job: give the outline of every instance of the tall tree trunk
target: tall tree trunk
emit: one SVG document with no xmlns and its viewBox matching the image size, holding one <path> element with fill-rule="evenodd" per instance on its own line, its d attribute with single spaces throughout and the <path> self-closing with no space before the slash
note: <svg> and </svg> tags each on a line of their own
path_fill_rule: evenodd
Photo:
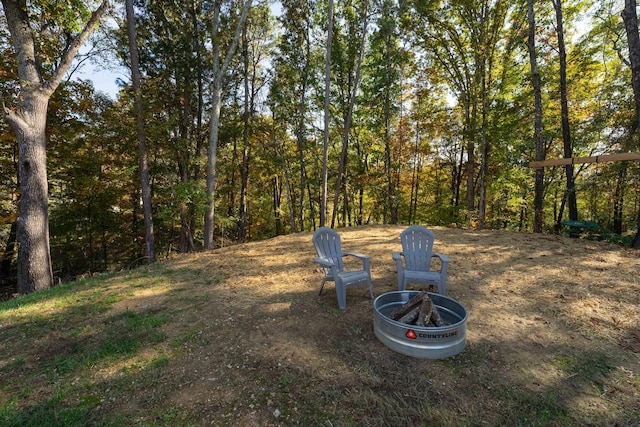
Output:
<svg viewBox="0 0 640 427">
<path fill-rule="evenodd" d="M 640 137 L 640 37 L 638 29 L 638 21 L 635 0 L 625 0 L 625 7 L 621 15 L 625 25 L 629 49 L 629 58 L 631 63 L 632 79 L 632 85 L 636 110 L 636 130 Z M 639 208 L 637 220 L 637 231 L 632 243 L 633 248 L 640 248 L 640 210 Z"/>
<path fill-rule="evenodd" d="M 561 106 L 561 115 L 564 155 L 565 159 L 573 157 L 573 152 L 569 119 L 568 102 L 566 49 L 564 40 L 563 19 L 561 0 L 553 0 L 556 13 L 557 29 L 560 64 L 560 84 Z M 577 201 L 574 174 L 574 168 L 572 164 L 565 165 L 566 187 L 566 201 L 568 205 L 570 220 L 577 220 L 578 216 Z M 563 221 L 559 215 L 558 222 Z"/>
<path fill-rule="evenodd" d="M 355 102 L 360 80 L 361 65 L 363 60 L 366 47 L 366 40 L 369 14 L 368 12 L 369 2 L 365 1 L 363 16 L 363 25 L 361 39 L 359 56 L 357 61 L 353 86 L 350 94 L 350 98 L 342 138 L 342 148 L 339 162 L 336 186 L 334 197 L 334 203 L 331 223 L 331 227 L 334 227 L 337 214 L 339 196 L 341 189 L 345 173 L 347 153 L 349 142 L 349 135 Z M 347 196 L 345 192 L 344 204 L 347 204 Z"/>
<path fill-rule="evenodd" d="M 478 209 L 478 229 L 485 229 L 487 197 L 486 192 L 486 178 L 488 166 L 488 155 L 487 126 L 487 93 L 486 70 L 486 57 L 483 51 L 480 62 L 481 84 L 481 148 L 480 181 L 479 186 Z"/>
<path fill-rule="evenodd" d="M 146 252 L 148 264 L 153 264 L 156 260 L 154 240 L 154 233 L 152 213 L 151 187 L 150 182 L 146 141 L 146 133 L 144 127 L 144 116 L 141 86 L 141 78 L 139 61 L 135 19 L 132 0 L 126 0 L 126 7 L 128 38 L 131 64 L 132 83 L 134 91 L 136 111 L 136 127 L 138 140 L 139 156 L 139 163 L 143 209 L 145 234 Z"/>
<path fill-rule="evenodd" d="M 471 219 L 472 214 L 475 208 L 475 167 L 476 163 L 475 144 L 475 129 L 476 125 L 475 100 L 472 100 L 468 89 L 463 97 L 465 99 L 464 104 L 465 111 L 464 138 L 466 142 L 467 156 L 466 170 L 467 174 L 467 193 L 466 197 L 467 205 L 467 219 Z"/>
<path fill-rule="evenodd" d="M 300 98 L 299 98 L 297 127 L 296 132 L 300 177 L 299 182 L 299 197 L 298 210 L 299 228 L 302 232 L 305 228 L 304 212 L 305 192 L 307 185 L 307 177 L 305 157 L 306 137 L 306 131 L 305 129 L 307 124 L 305 119 L 306 115 L 307 89 L 309 82 L 310 54 L 311 56 L 310 40 L 308 36 L 305 36 L 306 53 L 305 58 L 305 62 L 301 78 Z"/>
<path fill-rule="evenodd" d="M 542 110 L 541 84 L 537 61 L 535 46 L 535 20 L 533 4 L 533 0 L 527 0 L 529 29 L 528 42 L 528 46 L 534 94 L 535 115 L 534 130 L 536 161 L 542 161 L 545 157 L 545 153 L 543 137 Z M 542 233 L 543 227 L 544 168 L 539 168 L 535 170 L 534 203 L 534 218 L 533 231 L 536 233 Z"/>
<path fill-rule="evenodd" d="M 214 233 L 215 201 L 217 150 L 219 135 L 220 116 L 222 99 L 222 87 L 224 76 L 237 47 L 241 32 L 252 4 L 252 0 L 248 0 L 243 3 L 243 9 L 233 39 L 226 53 L 224 63 L 220 65 L 220 38 L 218 34 L 220 21 L 220 0 L 216 0 L 214 8 L 213 27 L 211 40 L 213 48 L 213 73 L 212 104 L 210 122 L 208 155 L 207 160 L 207 177 L 206 187 L 208 199 L 208 206 L 204 220 L 204 249 L 213 249 Z"/>
<path fill-rule="evenodd" d="M 307 178 L 305 156 L 305 130 L 304 115 L 301 113 L 297 134 L 297 141 L 298 159 L 300 175 L 298 184 L 299 198 L 297 209 L 299 228 L 301 231 L 305 229 L 305 217 L 304 213 L 305 193 L 307 186 Z M 304 101 L 302 98 L 300 108 L 302 112 L 305 109 L 303 105 Z M 306 93 L 306 88 L 302 90 Z"/>
<path fill-rule="evenodd" d="M 358 184 L 357 198 L 357 202 L 356 225 L 363 225 L 364 211 L 363 213 L 364 205 L 364 186 L 360 181 Z M 363 149 L 359 141 L 356 145 L 357 158 L 359 159 L 359 174 L 362 176 L 366 176 L 368 170 L 368 166 L 367 155 L 363 153 Z"/>
<path fill-rule="evenodd" d="M 243 135 L 243 144 L 241 170 L 241 188 L 239 205 L 238 226 L 238 242 L 245 242 L 246 234 L 247 210 L 248 198 L 247 194 L 248 190 L 250 147 L 249 141 L 250 131 L 251 112 L 253 111 L 253 94 L 255 83 L 255 75 L 250 77 L 249 68 L 249 57 L 246 24 L 243 30 L 243 50 L 244 72 L 244 94 Z"/>
<path fill-rule="evenodd" d="M 485 39 L 487 37 L 485 21 L 487 12 L 486 9 L 486 2 L 483 1 L 479 13 L 479 21 L 477 22 L 478 32 L 476 40 L 477 46 L 474 50 L 475 63 L 474 82 L 474 95 L 473 112 L 474 136 L 473 141 L 476 141 L 476 135 L 478 108 L 480 111 L 480 161 L 477 182 L 478 195 L 477 214 L 477 227 L 482 230 L 485 226 L 486 208 L 486 185 L 487 155 L 488 151 L 486 133 L 487 119 L 486 115 L 487 105 L 487 84 L 486 80 L 487 66 L 486 44 Z M 480 103 L 478 106 L 478 97 L 477 92 L 478 88 L 480 92 Z M 471 203 L 469 208 L 473 209 L 473 203 Z M 471 195 L 475 195 L 475 191 Z"/>
<path fill-rule="evenodd" d="M 182 92 L 183 102 L 179 109 L 180 119 L 178 126 L 181 140 L 185 141 L 189 141 L 191 137 L 191 123 L 193 118 L 191 114 L 191 93 L 189 87 L 190 76 L 185 73 L 174 72 L 174 77 L 176 81 L 176 89 Z M 187 202 L 181 202 L 179 207 L 180 215 L 180 228 L 178 249 L 180 253 L 185 253 L 189 250 L 190 242 L 192 242 L 192 236 L 190 226 L 189 208 Z M 180 182 L 184 185 L 188 185 L 191 178 L 191 157 L 189 145 L 186 145 L 178 150 L 178 169 Z"/>
<path fill-rule="evenodd" d="M 50 253 L 48 206 L 48 183 L 46 163 L 46 119 L 49 99 L 59 85 L 80 48 L 88 38 L 108 7 L 108 1 L 104 0 L 78 35 L 71 38 L 49 80 L 46 82 L 39 66 L 40 62 L 36 57 L 36 35 L 32 29 L 26 0 L 2 0 L 3 9 L 8 29 L 11 36 L 16 57 L 21 90 L 18 103 L 13 107 L 3 105 L 3 117 L 15 132 L 18 143 L 18 164 L 21 194 L 17 218 L 18 266 L 17 291 L 22 294 L 48 288 L 53 285 L 53 277 Z"/>
<path fill-rule="evenodd" d="M 623 212 L 624 200 L 625 186 L 627 174 L 627 164 L 622 164 L 619 169 L 615 187 L 613 205 L 613 233 L 622 234 L 623 222 Z"/>
<path fill-rule="evenodd" d="M 323 150 L 321 202 L 320 211 L 320 227 L 324 227 L 326 223 L 326 215 L 328 211 L 327 203 L 328 199 L 328 157 L 329 135 L 330 111 L 329 111 L 331 91 L 330 92 L 331 74 L 331 55 L 333 24 L 333 0 L 329 0 L 328 9 L 328 21 L 325 71 L 325 87 L 324 110 L 324 129 Z"/>
<path fill-rule="evenodd" d="M 397 213 L 397 201 L 395 184 L 393 178 L 391 129 L 391 82 L 390 78 L 391 74 L 391 54 L 390 37 L 387 33 L 385 37 L 385 47 L 386 51 L 385 58 L 385 65 L 386 71 L 385 75 L 384 104 L 384 133 L 385 155 L 385 167 L 387 198 L 384 222 L 391 224 L 397 224 L 398 220 Z"/>
<path fill-rule="evenodd" d="M 282 148 L 280 148 L 277 139 L 276 120 L 275 113 L 272 112 L 273 131 L 272 138 L 272 143 L 281 160 L 281 164 L 284 176 L 285 184 L 285 194 L 289 211 L 289 221 L 292 233 L 298 233 L 296 226 L 294 213 L 295 205 L 292 195 L 291 182 L 289 175 L 289 169 L 285 157 L 285 151 L 284 142 Z"/>
<path fill-rule="evenodd" d="M 458 207 L 460 203 L 460 196 L 461 188 L 463 177 L 464 159 L 465 153 L 464 145 L 461 144 L 460 149 L 460 154 L 457 163 L 452 162 L 451 197 L 451 206 Z"/>
<path fill-rule="evenodd" d="M 46 115 L 49 96 L 38 93 L 24 93 L 22 117 L 12 120 L 11 116 L 4 115 L 18 136 L 20 188 L 21 192 L 18 210 L 18 227 L 17 232 L 18 252 L 17 289 L 20 294 L 46 289 L 53 285 L 53 275 L 50 255 L 48 211 L 48 185 L 46 163 Z"/>
<path fill-rule="evenodd" d="M 227 216 L 232 217 L 235 215 L 236 195 L 233 191 L 229 191 L 227 195 Z M 232 164 L 238 164 L 238 139 L 236 135 L 230 137 L 232 141 L 232 151 L 231 155 L 230 160 Z M 236 183 L 236 168 L 232 168 L 229 173 L 227 177 L 227 187 L 234 190 Z"/>
<path fill-rule="evenodd" d="M 206 138 L 202 132 L 204 111 L 204 73 L 203 58 L 205 50 L 204 41 L 198 25 L 198 17 L 196 7 L 197 2 L 192 0 L 191 4 L 190 13 L 194 32 L 192 40 L 196 56 L 197 86 L 197 108 L 195 130 L 192 134 L 196 137 L 195 158 L 200 160 Z M 196 227 L 196 205 L 192 203 L 189 210 L 189 249 L 195 251 L 194 234 Z M 201 170 L 200 163 L 196 162 L 193 168 L 193 178 L 194 182 L 198 182 L 201 175 Z"/>
<path fill-rule="evenodd" d="M 282 234 L 282 223 L 280 210 L 282 203 L 282 190 L 279 177 L 277 175 L 272 178 L 272 206 L 274 219 L 274 223 L 275 235 L 278 236 Z"/>
<path fill-rule="evenodd" d="M 420 125 L 418 115 L 416 115 L 415 134 L 415 138 L 413 154 L 414 161 L 412 167 L 411 188 L 409 213 L 408 224 L 414 224 L 417 216 L 417 205 L 419 189 L 419 175 L 421 171 L 422 159 L 419 151 L 420 143 Z M 420 100 L 418 95 L 417 108 L 420 108 Z"/>
</svg>

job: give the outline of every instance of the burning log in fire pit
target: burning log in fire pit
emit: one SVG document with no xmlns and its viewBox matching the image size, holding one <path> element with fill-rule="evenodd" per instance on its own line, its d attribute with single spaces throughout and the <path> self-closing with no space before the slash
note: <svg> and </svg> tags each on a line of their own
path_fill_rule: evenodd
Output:
<svg viewBox="0 0 640 427">
<path fill-rule="evenodd" d="M 419 326 L 434 327 L 440 327 L 448 325 L 441 317 L 436 306 L 426 292 L 422 291 L 409 300 L 393 312 L 390 318 L 401 323 Z"/>
</svg>

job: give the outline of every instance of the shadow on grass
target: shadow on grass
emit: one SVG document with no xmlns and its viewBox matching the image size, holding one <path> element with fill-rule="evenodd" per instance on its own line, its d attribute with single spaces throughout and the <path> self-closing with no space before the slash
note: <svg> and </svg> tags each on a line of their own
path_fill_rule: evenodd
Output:
<svg viewBox="0 0 640 427">
<path fill-rule="evenodd" d="M 44 341 L 51 344 L 46 353 L 32 355 L 22 347 L 0 370 L 0 394 L 13 397 L 0 408 L 0 425 L 308 425 L 381 426 L 440 425 L 470 426 L 481 425 L 540 426 L 569 425 L 634 425 L 640 422 L 634 404 L 609 395 L 605 388 L 620 381 L 620 365 L 626 356 L 590 347 L 587 341 L 546 342 L 536 358 L 519 359 L 517 353 L 535 349 L 534 335 L 504 335 L 501 330 L 481 330 L 480 313 L 493 295 L 483 288 L 511 270 L 514 280 L 529 280 L 537 259 L 550 255 L 529 252 L 522 257 L 522 237 L 516 236 L 501 243 L 487 244 L 483 233 L 456 231 L 441 242 L 457 245 L 453 251 L 439 250 L 455 259 L 449 293 L 474 314 L 468 326 L 471 332 L 467 347 L 460 355 L 444 360 L 422 360 L 394 353 L 377 341 L 372 330 L 373 312 L 367 288 L 348 290 L 346 313 L 337 310 L 335 292 L 330 285 L 319 297 L 320 274 L 298 277 L 290 272 L 313 268 L 311 234 L 295 237 L 309 244 L 303 251 L 294 251 L 288 238 L 279 238 L 276 244 L 250 258 L 243 251 L 247 247 L 234 247 L 232 253 L 220 251 L 196 263 L 190 258 L 179 263 L 129 275 L 131 286 L 153 290 L 156 283 L 170 283 L 160 296 L 180 302 L 179 306 L 161 303 L 141 309 L 145 302 L 114 291 L 125 278 L 64 290 L 60 297 L 80 302 L 52 313 L 32 313 L 9 329 L 1 324 L 2 345 L 14 346 L 27 335 L 40 350 Z M 344 247 L 372 255 L 375 294 L 395 290 L 396 275 L 389 255 L 402 228 L 374 228 L 372 234 L 356 239 L 344 232 Z M 516 295 L 518 304 L 501 308 L 517 312 L 531 332 L 556 333 L 566 330 L 577 336 L 582 333 L 570 324 L 566 312 L 542 312 L 540 303 L 527 295 Z M 267 280 L 276 276 L 292 285 L 279 292 L 262 292 L 258 285 L 240 283 L 250 264 Z M 210 263 L 215 259 L 221 264 L 242 258 L 241 269 L 226 281 L 211 275 Z M 551 255 L 585 269 L 591 268 L 587 256 L 562 256 L 568 247 L 552 241 Z M 505 252 L 490 268 L 474 262 L 473 255 L 482 251 Z M 583 400 L 604 406 L 601 412 L 590 412 L 575 403 Z M 107 312 L 126 298 L 133 311 Z M 263 260 L 277 251 L 286 255 L 274 265 Z M 535 375 L 546 370 L 559 373 L 556 377 L 543 381 Z M 113 290 L 83 300 L 92 288 Z M 34 295 L 38 303 L 49 303 L 56 295 Z M 72 324 L 64 318 L 85 319 L 86 324 Z M 613 299 L 614 291 L 604 288 L 602 294 Z M 518 325 L 503 324 L 519 332 Z"/>
</svg>

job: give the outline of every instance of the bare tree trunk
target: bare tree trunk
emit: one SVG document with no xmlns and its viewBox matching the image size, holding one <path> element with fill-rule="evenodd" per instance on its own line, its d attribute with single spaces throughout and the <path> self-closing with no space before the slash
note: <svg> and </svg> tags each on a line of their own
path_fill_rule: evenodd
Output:
<svg viewBox="0 0 640 427">
<path fill-rule="evenodd" d="M 476 117 L 475 108 L 471 104 L 476 102 L 472 100 L 468 90 L 466 91 L 464 105 L 465 111 L 465 124 L 464 135 L 467 145 L 467 162 L 466 166 L 467 176 L 467 193 L 466 197 L 467 205 L 467 219 L 471 219 L 472 214 L 475 208 L 475 166 L 476 162 L 475 145 L 475 139 Z"/>
<path fill-rule="evenodd" d="M 18 245 L 18 293 L 25 294 L 34 291 L 46 289 L 53 285 L 53 275 L 50 255 L 48 207 L 48 185 L 46 163 L 46 114 L 49 98 L 35 94 L 35 96 L 25 96 L 24 100 L 29 106 L 29 124 L 21 129 L 14 127 L 18 136 L 19 158 L 19 171 L 21 192 L 20 196 L 17 237 Z"/>
<path fill-rule="evenodd" d="M 275 114 L 272 111 L 272 121 L 274 124 L 272 140 L 273 145 L 281 159 L 281 163 L 284 175 L 285 185 L 285 194 L 288 206 L 289 206 L 289 221 L 292 233 L 298 232 L 295 221 L 294 212 L 294 206 L 295 204 L 292 196 L 291 181 L 289 175 L 289 169 L 285 157 L 285 147 L 280 148 L 276 140 L 277 138 L 277 133 L 275 124 L 276 120 Z"/>
<path fill-rule="evenodd" d="M 391 224 L 398 224 L 397 210 L 396 183 L 394 183 L 393 176 L 391 137 L 391 83 L 390 78 L 391 70 L 391 66 L 390 42 L 387 35 L 385 39 L 385 50 L 386 48 L 385 63 L 386 71 L 385 76 L 384 103 L 384 133 L 385 155 L 385 169 L 387 192 L 387 198 L 384 222 Z"/>
<path fill-rule="evenodd" d="M 243 126 L 243 144 L 241 170 L 241 185 L 238 218 L 238 225 L 237 236 L 240 243 L 245 242 L 245 232 L 247 212 L 247 200 L 249 157 L 249 125 L 250 117 L 249 94 L 249 56 L 247 42 L 247 29 L 245 24 L 242 34 L 242 48 L 244 83 L 244 103 Z"/>
<path fill-rule="evenodd" d="M 196 136 L 195 159 L 200 159 L 206 138 L 203 134 L 202 130 L 204 111 L 204 74 L 203 57 L 205 54 L 204 40 L 197 24 L 198 20 L 196 12 L 196 1 L 192 1 L 191 16 L 194 30 L 193 41 L 194 50 L 196 55 L 197 85 L 198 100 L 197 103 L 196 128 L 194 133 Z M 188 233 L 189 237 L 189 250 L 195 251 L 194 233 L 196 228 L 196 207 L 192 203 L 189 210 L 189 229 Z M 195 163 L 193 173 L 193 178 L 194 182 L 198 182 L 201 175 L 201 168 L 199 162 Z"/>
<path fill-rule="evenodd" d="M 3 100 L 3 118 L 9 124 L 16 134 L 18 143 L 18 169 L 21 193 L 17 220 L 18 266 L 17 291 L 23 294 L 48 288 L 53 285 L 53 275 L 50 255 L 48 205 L 48 184 L 46 162 L 46 119 L 49 99 L 59 85 L 80 48 L 88 38 L 109 6 L 108 0 L 104 0 L 77 36 L 71 37 L 67 46 L 58 61 L 51 61 L 58 64 L 46 82 L 37 61 L 35 45 L 37 38 L 32 28 L 25 0 L 2 0 L 7 27 L 11 36 L 16 57 L 21 90 L 19 100 L 15 106 L 5 106 Z"/>
<path fill-rule="evenodd" d="M 132 82 L 135 96 L 136 116 L 136 127 L 138 140 L 139 156 L 139 163 L 144 221 L 146 252 L 148 264 L 153 264 L 156 259 L 154 241 L 154 231 L 152 213 L 151 189 L 148 162 L 148 156 L 146 144 L 146 133 L 144 127 L 144 115 L 142 99 L 141 84 L 141 77 L 139 64 L 138 47 L 136 39 L 136 26 L 132 0 L 126 0 L 126 7 L 128 38 L 131 63 Z"/>
<path fill-rule="evenodd" d="M 301 231 L 305 229 L 305 217 L 304 213 L 305 193 L 307 186 L 307 177 L 305 159 L 305 136 L 304 129 L 305 125 L 303 120 L 304 115 L 300 116 L 297 140 L 298 150 L 298 157 L 300 174 L 298 186 L 299 194 L 299 201 L 297 207 L 298 214 L 299 228 Z M 301 101 L 301 110 L 305 110 L 303 105 L 304 100 Z M 306 92 L 305 88 L 302 92 Z"/>
<path fill-rule="evenodd" d="M 331 55 L 333 23 L 333 0 L 329 0 L 328 9 L 328 19 L 327 42 L 326 55 L 325 78 L 324 120 L 323 160 L 322 169 L 322 188 L 320 212 L 320 227 L 324 227 L 326 223 L 326 215 L 328 211 L 327 203 L 328 197 L 328 156 L 329 134 L 330 113 L 329 108 L 330 104 L 331 60 Z"/>
<path fill-rule="evenodd" d="M 253 0 L 248 0 L 243 3 L 243 9 L 232 41 L 226 53 L 225 59 L 222 65 L 220 65 L 220 39 L 218 34 L 220 19 L 220 0 L 216 0 L 214 8 L 212 41 L 213 49 L 213 74 L 214 78 L 212 94 L 212 106 L 210 122 L 209 142 L 207 164 L 207 181 L 206 186 L 208 199 L 208 208 L 204 220 L 204 245 L 205 249 L 213 249 L 213 231 L 215 211 L 216 161 L 217 163 L 217 147 L 219 136 L 219 129 L 222 98 L 222 89 L 223 79 L 232 57 L 235 53 L 241 33 L 242 28 L 245 24 L 246 19 Z"/>
<path fill-rule="evenodd" d="M 487 203 L 486 198 L 486 178 L 488 166 L 488 156 L 487 125 L 487 93 L 486 70 L 486 58 L 483 53 L 480 63 L 481 81 L 481 156 L 479 184 L 478 211 L 478 229 L 485 229 L 486 215 L 486 207 Z"/>
<path fill-rule="evenodd" d="M 460 155 L 457 163 L 453 163 L 452 169 L 451 192 L 451 203 L 453 207 L 458 207 L 460 203 L 460 193 L 462 182 L 463 177 L 464 157 L 465 154 L 464 145 L 460 145 Z"/>
<path fill-rule="evenodd" d="M 564 153 L 564 158 L 569 158 L 573 157 L 573 153 L 569 120 L 568 101 L 567 79 L 566 70 L 567 69 L 566 52 L 564 40 L 563 19 L 561 0 L 553 0 L 556 13 L 557 29 L 560 64 L 560 84 L 562 129 Z M 565 165 L 566 187 L 566 200 L 569 210 L 569 220 L 578 220 L 577 201 L 574 174 L 574 168 L 572 164 Z M 558 222 L 563 221 L 559 215 Z"/>
<path fill-rule="evenodd" d="M 613 205 L 613 231 L 618 234 L 622 234 L 623 218 L 623 211 L 625 191 L 625 185 L 627 181 L 627 164 L 622 164 L 619 169 L 615 187 Z"/>
<path fill-rule="evenodd" d="M 480 29 L 478 36 L 479 51 L 476 55 L 480 76 L 481 104 L 480 103 L 481 115 L 481 153 L 478 202 L 478 229 L 484 229 L 486 225 L 486 218 L 487 202 L 486 185 L 488 166 L 489 143 L 487 139 L 487 131 L 488 91 L 487 74 L 491 74 L 490 70 L 491 66 L 487 64 L 491 62 L 492 55 L 487 50 L 491 48 L 486 41 L 487 38 L 491 39 L 491 35 L 487 33 L 487 27 L 485 23 L 487 19 L 488 11 L 488 4 L 485 2 L 482 3 L 479 25 Z"/>
<path fill-rule="evenodd" d="M 631 63 L 632 79 L 632 85 L 636 110 L 636 130 L 640 136 L 640 37 L 638 29 L 638 21 L 636 9 L 636 0 L 625 0 L 625 7 L 621 15 L 625 25 L 627 35 L 629 50 L 629 58 Z M 631 246 L 634 248 L 640 248 L 640 210 L 639 208 L 637 220 L 637 231 Z"/>
<path fill-rule="evenodd" d="M 274 223 L 275 235 L 278 236 L 282 234 L 282 223 L 280 211 L 280 208 L 282 204 L 282 190 L 279 177 L 277 175 L 272 178 L 272 206 L 274 218 Z"/>
<path fill-rule="evenodd" d="M 353 87 L 350 95 L 350 99 L 342 137 L 342 147 L 338 170 L 336 186 L 334 197 L 334 203 L 331 223 L 331 227 L 334 227 L 337 214 L 339 196 L 345 173 L 347 152 L 349 143 L 349 135 L 350 129 L 356 97 L 360 81 L 360 77 L 361 65 L 363 60 L 366 47 L 366 39 L 369 14 L 368 12 L 369 2 L 367 1 L 364 6 L 363 17 L 363 24 L 360 47 L 360 51 L 356 68 Z M 347 204 L 346 193 L 344 203 Z M 323 173 L 324 176 L 324 168 Z"/>
<path fill-rule="evenodd" d="M 414 161 L 412 167 L 410 202 L 408 224 L 414 224 L 417 216 L 417 207 L 419 188 L 419 175 L 421 171 L 422 159 L 419 149 L 420 143 L 420 122 L 416 114 L 415 135 L 415 140 L 413 153 Z M 418 96 L 417 104 L 417 108 L 420 108 L 420 100 Z"/>
<path fill-rule="evenodd" d="M 543 137 L 542 110 L 541 85 L 539 70 L 538 70 L 535 46 L 535 20 L 533 4 L 533 0 L 527 0 L 529 28 L 528 47 L 534 92 L 535 116 L 534 131 L 535 143 L 536 161 L 542 161 L 545 157 L 545 153 Z M 544 168 L 539 168 L 535 170 L 534 203 L 534 220 L 533 231 L 536 233 L 542 233 L 543 227 L 543 218 Z"/>
<path fill-rule="evenodd" d="M 305 199 L 305 190 L 307 186 L 307 178 L 305 157 L 304 156 L 305 150 L 306 130 L 305 132 L 306 123 L 305 119 L 306 111 L 307 88 L 309 83 L 311 48 L 310 46 L 311 42 L 307 34 L 305 36 L 305 42 L 306 48 L 305 63 L 302 76 L 302 83 L 300 93 L 297 130 L 296 132 L 298 147 L 299 165 L 300 169 L 299 192 L 299 202 L 298 206 L 299 222 L 299 228 L 301 231 L 305 229 L 304 203 Z"/>
</svg>

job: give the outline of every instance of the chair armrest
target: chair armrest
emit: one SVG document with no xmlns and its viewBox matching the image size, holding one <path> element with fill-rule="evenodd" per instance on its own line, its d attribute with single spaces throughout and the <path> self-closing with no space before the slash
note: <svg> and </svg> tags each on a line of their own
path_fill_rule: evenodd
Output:
<svg viewBox="0 0 640 427">
<path fill-rule="evenodd" d="M 396 264 L 397 271 L 399 272 L 403 270 L 403 260 L 404 256 L 403 252 L 392 252 L 392 257 Z"/>
<path fill-rule="evenodd" d="M 314 260 L 314 262 L 318 264 L 324 268 L 332 268 L 334 267 L 334 263 L 332 261 L 325 258 L 316 257 Z"/>
<path fill-rule="evenodd" d="M 448 263 L 451 261 L 449 257 L 445 255 L 441 254 L 434 253 L 432 256 L 432 257 L 436 257 L 439 258 L 442 263 Z"/>
<path fill-rule="evenodd" d="M 449 257 L 445 255 L 441 254 L 437 254 L 433 253 L 432 258 L 436 258 L 440 259 L 441 263 L 440 274 L 442 274 L 442 276 L 446 277 L 448 270 L 448 265 L 451 261 Z"/>
<path fill-rule="evenodd" d="M 343 252 L 343 257 L 346 256 L 352 256 L 362 260 L 363 266 L 363 270 L 370 272 L 370 256 L 358 253 L 350 252 Z"/>
<path fill-rule="evenodd" d="M 357 258 L 363 259 L 368 259 L 371 257 L 368 255 L 364 255 L 359 253 L 349 252 L 343 252 L 342 255 L 345 256 L 353 256 Z"/>
</svg>

